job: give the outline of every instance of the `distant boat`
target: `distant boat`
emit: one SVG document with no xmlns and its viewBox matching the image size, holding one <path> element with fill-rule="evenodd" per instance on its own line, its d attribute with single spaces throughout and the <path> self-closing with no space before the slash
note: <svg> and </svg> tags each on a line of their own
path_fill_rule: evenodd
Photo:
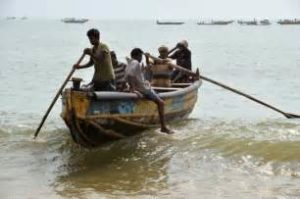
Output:
<svg viewBox="0 0 300 199">
<path fill-rule="evenodd" d="M 28 18 L 24 16 L 24 17 L 21 18 L 21 20 L 26 20 Z"/>
<path fill-rule="evenodd" d="M 300 25 L 300 19 L 288 20 L 290 19 L 287 19 L 283 20 L 279 20 L 277 23 L 281 25 Z"/>
<path fill-rule="evenodd" d="M 172 21 L 161 22 L 157 20 L 156 23 L 158 25 L 181 25 L 185 23 L 183 22 L 170 22 Z"/>
<path fill-rule="evenodd" d="M 258 25 L 257 21 L 255 19 L 252 21 L 240 21 L 242 20 L 236 21 L 239 23 L 237 24 L 244 25 Z"/>
<path fill-rule="evenodd" d="M 260 25 L 271 25 L 270 21 L 267 19 L 262 20 L 260 21 Z"/>
<path fill-rule="evenodd" d="M 17 18 L 15 17 L 6 17 L 6 20 L 15 20 Z"/>
<path fill-rule="evenodd" d="M 83 19 L 85 18 L 80 19 L 72 18 L 66 18 L 61 20 L 63 21 L 61 22 L 68 23 L 84 23 L 88 21 L 88 19 Z"/>
<path fill-rule="evenodd" d="M 226 25 L 230 24 L 234 22 L 235 21 L 232 20 L 228 21 L 212 21 L 208 23 L 209 22 L 202 22 L 204 21 L 200 22 L 199 22 L 196 24 L 201 25 Z"/>
</svg>

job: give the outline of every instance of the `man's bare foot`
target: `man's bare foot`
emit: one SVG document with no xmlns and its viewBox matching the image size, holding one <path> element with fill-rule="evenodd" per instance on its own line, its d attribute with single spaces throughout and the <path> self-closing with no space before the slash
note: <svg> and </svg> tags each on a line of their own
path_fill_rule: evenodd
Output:
<svg viewBox="0 0 300 199">
<path fill-rule="evenodd" d="M 161 127 L 161 132 L 169 134 L 175 134 L 173 133 L 175 132 L 170 129 L 166 127 L 162 128 Z"/>
</svg>

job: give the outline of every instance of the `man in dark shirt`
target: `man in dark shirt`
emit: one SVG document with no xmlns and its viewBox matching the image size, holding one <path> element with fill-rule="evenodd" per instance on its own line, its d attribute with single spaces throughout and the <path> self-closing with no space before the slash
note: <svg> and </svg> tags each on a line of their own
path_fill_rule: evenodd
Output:
<svg viewBox="0 0 300 199">
<path fill-rule="evenodd" d="M 176 60 L 176 64 L 186 69 L 190 70 L 192 69 L 191 56 L 191 52 L 188 48 L 188 44 L 186 40 L 182 40 L 184 41 L 179 42 L 174 50 L 177 50 L 174 52 L 170 51 L 169 54 L 171 53 L 173 54 L 169 55 L 169 58 L 174 59 Z M 187 74 L 182 73 L 178 70 L 175 70 L 172 75 L 172 80 L 175 82 L 187 82 L 189 78 L 189 75 Z"/>
</svg>

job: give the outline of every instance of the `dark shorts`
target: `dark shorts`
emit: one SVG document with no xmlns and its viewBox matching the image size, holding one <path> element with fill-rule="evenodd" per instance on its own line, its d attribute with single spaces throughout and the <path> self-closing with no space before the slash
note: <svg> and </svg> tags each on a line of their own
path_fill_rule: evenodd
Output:
<svg viewBox="0 0 300 199">
<path fill-rule="evenodd" d="M 160 99 L 160 97 L 156 94 L 154 90 L 151 89 L 146 92 L 142 93 L 145 98 L 152 101 L 156 101 Z"/>
<path fill-rule="evenodd" d="M 116 90 L 115 86 L 115 82 L 114 80 L 111 80 L 107 81 L 93 81 L 92 83 L 92 87 L 94 91 L 114 91 Z"/>
</svg>

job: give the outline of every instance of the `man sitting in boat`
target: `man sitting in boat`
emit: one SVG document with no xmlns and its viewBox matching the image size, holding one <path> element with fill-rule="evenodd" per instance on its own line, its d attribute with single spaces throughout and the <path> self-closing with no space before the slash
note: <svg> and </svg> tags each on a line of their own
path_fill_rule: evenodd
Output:
<svg viewBox="0 0 300 199">
<path fill-rule="evenodd" d="M 191 71 L 184 68 L 180 66 L 173 64 L 171 59 L 169 58 L 168 57 L 168 51 L 169 53 L 168 47 L 167 47 L 163 45 L 158 48 L 159 53 L 159 57 L 157 58 L 153 56 L 148 53 L 145 53 L 146 58 L 148 65 L 147 67 L 149 67 L 152 73 L 152 77 L 151 84 L 152 86 L 161 87 L 170 87 L 171 85 L 171 77 L 173 70 L 177 70 L 183 73 L 183 74 L 187 74 L 191 76 L 195 76 L 196 74 Z"/>
<path fill-rule="evenodd" d="M 161 126 L 161 132 L 168 133 L 168 134 L 173 133 L 166 125 L 165 123 L 164 112 L 164 102 L 154 91 L 151 87 L 149 82 L 144 79 L 143 71 L 141 63 L 143 54 L 143 51 L 139 48 L 134 48 L 131 52 L 131 59 L 127 58 L 128 64 L 125 71 L 125 78 L 129 84 L 131 92 L 135 92 L 139 95 L 141 95 L 147 99 L 152 101 L 156 103 L 158 108 L 158 110 Z"/>
<path fill-rule="evenodd" d="M 113 68 L 109 49 L 107 45 L 101 42 L 100 41 L 100 34 L 98 30 L 96 29 L 90 29 L 87 33 L 88 38 L 90 42 L 93 47 L 84 49 L 84 54 L 86 54 L 90 56 L 90 58 L 89 62 L 83 65 L 75 65 L 73 66 L 77 69 L 87 68 L 94 65 L 94 69 L 95 69 L 93 77 L 91 83 L 91 90 L 96 91 L 113 91 L 115 90 L 114 81 L 115 77 Z"/>
<path fill-rule="evenodd" d="M 124 78 L 126 66 L 127 66 L 126 64 L 118 61 L 116 54 L 114 51 L 111 51 L 110 53 L 112 61 L 112 63 L 114 70 L 115 76 L 116 90 L 119 91 L 124 91 L 126 88 L 126 82 Z"/>
<path fill-rule="evenodd" d="M 169 58 L 174 59 L 176 60 L 176 64 L 188 70 L 191 70 L 192 68 L 191 56 L 191 52 L 188 48 L 188 43 L 186 40 L 182 40 L 184 41 L 179 42 L 174 49 L 169 52 Z M 175 82 L 188 82 L 190 78 L 190 76 L 186 74 L 181 73 L 179 70 L 175 70 L 172 75 L 172 81 Z M 176 50 L 175 52 L 173 51 Z"/>
</svg>

